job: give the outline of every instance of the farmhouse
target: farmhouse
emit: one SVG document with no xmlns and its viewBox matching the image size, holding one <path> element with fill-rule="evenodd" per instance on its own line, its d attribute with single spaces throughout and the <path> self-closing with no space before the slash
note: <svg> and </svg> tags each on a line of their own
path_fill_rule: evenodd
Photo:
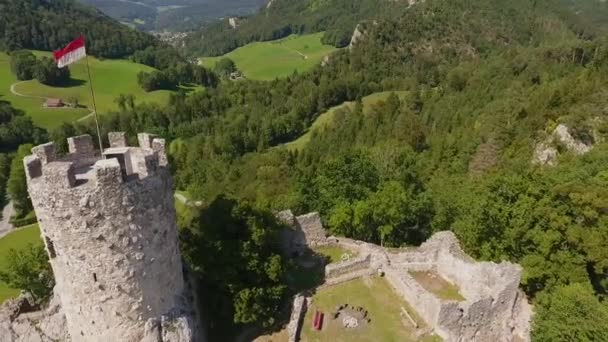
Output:
<svg viewBox="0 0 608 342">
<path fill-rule="evenodd" d="M 44 106 L 48 108 L 60 108 L 65 106 L 65 103 L 61 100 L 63 99 L 53 98 L 47 98 L 46 102 L 45 102 Z"/>
</svg>

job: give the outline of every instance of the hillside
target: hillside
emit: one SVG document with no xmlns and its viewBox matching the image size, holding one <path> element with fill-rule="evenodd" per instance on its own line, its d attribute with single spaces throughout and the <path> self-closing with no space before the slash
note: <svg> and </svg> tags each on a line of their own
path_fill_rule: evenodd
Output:
<svg viewBox="0 0 608 342">
<path fill-rule="evenodd" d="M 104 13 L 113 18 L 142 30 L 185 30 L 198 28 L 203 24 L 228 16 L 242 16 L 252 13 L 264 4 L 266 0 L 183 0 L 161 1 L 154 0 L 132 1 L 110 0 L 79 0 L 83 3 L 97 8 Z"/>
<path fill-rule="evenodd" d="M 71 73 L 72 85 L 65 87 L 51 87 L 32 80 L 19 82 L 10 71 L 9 58 L 6 54 L 0 52 L 0 96 L 3 100 L 11 102 L 12 106 L 23 111 L 32 118 L 35 124 L 44 128 L 51 129 L 59 126 L 65 122 L 73 122 L 89 116 L 93 109 L 85 63 L 81 61 L 70 67 Z M 124 60 L 107 60 L 101 61 L 95 58 L 89 59 L 99 114 L 103 114 L 111 110 L 117 110 L 118 106 L 115 100 L 121 94 L 135 96 L 136 102 L 153 102 L 165 105 L 169 97 L 170 91 L 158 91 L 147 93 L 142 90 L 137 83 L 137 74 L 141 71 L 151 72 L 154 68 Z M 58 98 L 67 101 L 75 98 L 83 108 L 43 108 L 44 98 Z M 49 52 L 36 52 L 39 56 L 43 55 L 50 56 Z"/>
<path fill-rule="evenodd" d="M 31 49 L 49 51 L 55 50 L 69 42 L 82 33 L 88 37 L 87 47 L 90 53 L 96 56 L 108 58 L 116 58 L 128 56 L 135 52 L 159 44 L 152 36 L 130 29 L 89 7 L 78 4 L 71 0 L 44 1 L 40 0 L 28 0 L 24 1 L 11 1 L 5 2 L 0 13 L 0 50 Z"/>
<path fill-rule="evenodd" d="M 278 40 L 266 42 L 258 42 L 252 43 L 237 49 L 223 56 L 217 57 L 209 57 L 201 58 L 201 64 L 209 69 L 213 69 L 217 61 L 225 57 L 229 58 L 234 61 L 238 70 L 241 71 L 246 78 L 254 80 L 270 80 L 280 77 L 285 77 L 291 75 L 295 72 L 305 72 L 320 64 L 324 58 L 336 50 L 334 47 L 321 44 L 322 33 L 299 36 L 292 36 Z"/>
<path fill-rule="evenodd" d="M 255 14 L 239 20 L 237 27 L 232 27 L 227 19 L 211 25 L 205 26 L 200 30 L 189 35 L 185 41 L 187 51 L 192 54 L 207 56 L 216 56 L 221 55 L 254 41 L 265 41 L 274 40 L 286 37 L 292 34 L 301 34 L 325 31 L 322 41 L 326 44 L 338 47 L 343 47 L 347 45 L 356 26 L 361 20 L 390 15 L 394 8 L 404 7 L 402 3 L 383 0 L 275 0 Z"/>
</svg>

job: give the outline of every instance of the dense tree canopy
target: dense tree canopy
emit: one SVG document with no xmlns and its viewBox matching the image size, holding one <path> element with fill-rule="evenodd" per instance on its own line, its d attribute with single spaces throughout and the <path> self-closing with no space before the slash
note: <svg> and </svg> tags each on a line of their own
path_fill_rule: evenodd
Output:
<svg viewBox="0 0 608 342">
<path fill-rule="evenodd" d="M 217 325 L 227 330 L 234 323 L 249 324 L 254 323 L 266 326 L 273 324 L 281 302 L 286 294 L 285 276 L 286 262 L 281 256 L 278 249 L 279 225 L 271 213 L 260 211 L 249 206 L 224 197 L 218 197 L 205 209 L 193 216 L 193 220 L 181 228 L 181 242 L 182 252 L 191 268 L 200 278 L 200 283 L 207 295 L 202 298 L 206 307 L 213 308 L 212 325 Z"/>
<path fill-rule="evenodd" d="M 3 0 L 0 4 L 0 50 L 34 49 L 50 51 L 57 50 L 83 33 L 87 38 L 87 46 L 89 53 L 101 57 L 114 58 L 128 56 L 134 52 L 159 43 L 150 35 L 130 29 L 107 17 L 96 10 L 80 4 L 71 0 L 56 0 L 52 1 L 36 0 L 10 1 Z"/>
</svg>

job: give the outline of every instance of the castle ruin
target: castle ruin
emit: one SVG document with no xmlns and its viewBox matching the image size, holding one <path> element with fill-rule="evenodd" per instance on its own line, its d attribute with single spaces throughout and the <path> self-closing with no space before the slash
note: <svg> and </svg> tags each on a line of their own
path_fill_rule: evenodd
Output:
<svg viewBox="0 0 608 342">
<path fill-rule="evenodd" d="M 327 237 L 317 212 L 295 217 L 289 210 L 277 214 L 278 218 L 292 227 L 284 235 L 283 246 L 290 254 L 302 252 L 302 244 L 311 243 L 309 247 L 324 245 L 334 245 L 356 253 L 357 257 L 325 265 L 325 286 L 331 286 L 362 277 L 382 274 L 398 296 L 407 301 L 432 332 L 449 342 L 482 341 L 529 341 L 532 310 L 525 295 L 519 288 L 522 270 L 521 266 L 508 262 L 495 263 L 489 262 L 477 262 L 463 252 L 455 235 L 449 231 L 437 233 L 419 247 L 396 249 L 384 248 L 370 243 L 339 237 Z M 427 272 L 438 281 L 445 281 L 455 287 L 462 296 L 459 300 L 442 298 L 424 286 L 412 275 L 418 272 Z M 294 300 L 294 307 L 288 327 L 289 341 L 298 341 L 298 336 L 309 299 L 297 294 Z"/>
<path fill-rule="evenodd" d="M 34 147 L 31 155 L 24 159 L 29 194 L 32 200 L 56 281 L 54 302 L 58 302 L 60 315 L 65 316 L 65 336 L 58 336 L 63 340 L 94 342 L 119 341 L 132 342 L 195 341 L 196 323 L 191 307 L 188 287 L 184 277 L 178 241 L 172 183 L 165 151 L 165 140 L 146 133 L 138 135 L 139 147 L 128 147 L 125 133 L 109 133 L 110 148 L 104 149 L 101 156 L 95 151 L 91 135 L 68 138 L 69 154 L 60 158 L 53 142 Z M 15 331 L 15 325 L 9 329 L 9 341 L 28 341 L 27 337 Z"/>
</svg>

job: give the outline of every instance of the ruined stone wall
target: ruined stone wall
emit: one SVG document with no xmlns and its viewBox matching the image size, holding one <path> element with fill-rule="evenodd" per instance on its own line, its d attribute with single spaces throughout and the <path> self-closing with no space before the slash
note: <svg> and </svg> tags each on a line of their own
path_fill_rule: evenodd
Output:
<svg viewBox="0 0 608 342">
<path fill-rule="evenodd" d="M 153 322 L 178 307 L 184 288 L 181 260 L 177 240 L 176 217 L 173 200 L 171 179 L 164 154 L 164 141 L 148 135 L 139 135 L 140 148 L 121 146 L 127 140 L 113 135 L 112 141 L 113 148 L 105 150 L 108 159 L 95 160 L 91 136 L 83 136 L 69 139 L 70 155 L 65 158 L 58 158 L 52 143 L 34 147 L 32 155 L 24 160 L 29 190 L 56 280 L 56 295 L 60 298 L 69 333 L 74 341 L 141 341 L 145 334 L 146 321 Z"/>
<path fill-rule="evenodd" d="M 288 325 L 287 324 L 288 340 L 290 342 L 295 342 L 299 341 L 299 336 L 305 315 L 307 310 L 308 298 L 301 294 L 297 294 L 294 298 L 292 306 L 292 311 Z"/>
<path fill-rule="evenodd" d="M 326 279 L 338 277 L 346 274 L 370 269 L 371 255 L 367 254 L 350 260 L 337 263 L 328 264 L 325 268 L 325 277 Z"/>
<path fill-rule="evenodd" d="M 390 268 L 390 267 L 385 270 L 386 278 L 397 294 L 401 296 L 406 301 L 415 308 L 420 317 L 430 326 L 433 327 L 438 320 L 442 305 L 441 300 L 428 292 L 411 277 L 408 272 L 400 269 Z"/>
<path fill-rule="evenodd" d="M 327 244 L 327 239 L 326 232 L 322 224 L 320 216 L 317 212 L 307 214 L 295 217 L 298 228 L 304 233 L 305 240 L 306 246 L 313 247 L 322 245 Z"/>
</svg>

